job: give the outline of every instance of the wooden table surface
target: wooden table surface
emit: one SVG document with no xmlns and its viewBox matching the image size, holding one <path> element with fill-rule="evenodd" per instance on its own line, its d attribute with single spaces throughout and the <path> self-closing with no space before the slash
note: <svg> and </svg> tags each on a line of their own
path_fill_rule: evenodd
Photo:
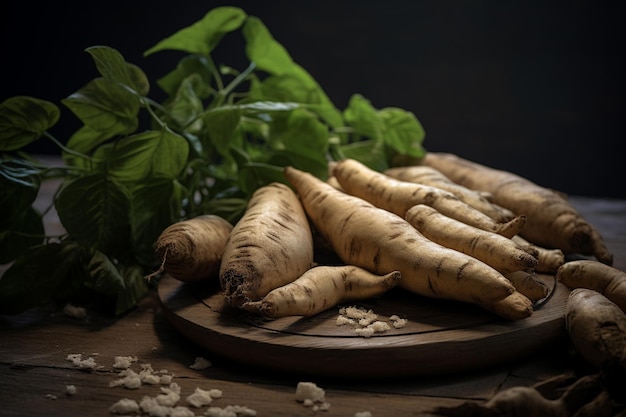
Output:
<svg viewBox="0 0 626 417">
<path fill-rule="evenodd" d="M 89 311 L 86 318 L 76 319 L 50 307 L 32 310 L 16 316 L 0 316 L 0 416 L 111 416 L 110 407 L 122 398 L 141 400 L 144 396 L 153 397 L 160 394 L 163 386 L 143 384 L 137 389 L 110 385 L 122 377 L 113 366 L 116 356 L 129 356 L 137 359 L 130 366 L 136 372 L 149 365 L 155 370 L 161 370 L 180 386 L 183 406 L 185 397 L 193 393 L 196 388 L 222 390 L 222 397 L 213 401 L 212 406 L 223 408 L 236 405 L 256 410 L 256 416 L 354 416 L 368 410 L 372 417 L 425 415 L 436 406 L 455 406 L 467 400 L 482 400 L 490 398 L 498 391 L 517 385 L 530 386 L 555 376 L 574 373 L 577 359 L 567 338 L 533 355 L 514 362 L 482 370 L 441 376 L 392 378 L 381 379 L 360 377 L 356 380 L 335 378 L 313 378 L 308 375 L 283 374 L 252 369 L 226 359 L 212 356 L 180 335 L 165 318 L 156 293 L 152 293 L 127 315 L 116 319 Z M 626 201 L 571 196 L 572 203 L 601 233 L 615 257 L 615 267 L 626 271 Z M 331 405 L 327 411 L 310 409 L 295 400 L 296 385 L 302 381 L 313 382 L 325 391 L 325 400 Z M 92 358 L 96 365 L 95 369 L 81 368 L 67 358 L 74 354 L 81 354 L 82 359 Z M 212 362 L 210 367 L 195 370 L 190 367 L 198 356 Z M 202 415 L 207 407 L 194 409 L 195 415 Z M 52 228 L 59 227 L 52 218 L 48 225 Z M 68 385 L 75 388 L 75 394 L 68 393 Z"/>
</svg>

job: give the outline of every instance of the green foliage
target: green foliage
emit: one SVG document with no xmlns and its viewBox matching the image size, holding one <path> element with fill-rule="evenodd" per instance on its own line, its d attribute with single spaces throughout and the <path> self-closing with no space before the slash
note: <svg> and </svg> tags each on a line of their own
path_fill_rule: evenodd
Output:
<svg viewBox="0 0 626 417">
<path fill-rule="evenodd" d="M 87 48 L 99 75 L 61 101 L 83 125 L 68 138 L 60 142 L 50 132 L 59 119 L 60 109 L 53 103 L 27 96 L 11 97 L 0 104 L 0 215 L 0 263 L 12 263 L 0 280 L 0 313 L 14 314 L 41 304 L 79 299 L 104 300 L 105 307 L 116 315 L 130 310 L 150 289 L 144 276 L 159 266 L 153 245 L 161 231 L 174 222 L 206 213 L 218 214 L 234 224 L 244 212 L 249 196 L 259 187 L 275 181 L 285 182 L 282 169 L 289 164 L 325 179 L 329 160 L 352 157 L 378 170 L 387 168 L 394 155 L 423 156 L 424 129 L 412 113 L 396 108 L 376 109 L 367 99 L 355 94 L 344 111 L 337 109 L 322 88 L 305 69 L 298 65 L 259 19 L 235 7 L 219 7 L 209 11 L 201 20 L 179 31 L 145 51 L 144 56 L 171 49 L 184 54 L 170 72 L 155 82 L 168 96 L 161 104 L 148 97 L 152 86 L 145 73 L 116 50 L 103 45 Z M 45 236 L 41 214 L 32 207 L 42 182 L 55 179 L 62 182 L 53 203 L 66 232 L 63 236 Z M 224 36 L 239 30 L 243 35 L 249 66 L 241 71 L 215 63 L 211 54 Z M 45 166 L 27 155 L 22 148 L 45 136 L 60 147 L 64 163 L 57 167 Z"/>
</svg>

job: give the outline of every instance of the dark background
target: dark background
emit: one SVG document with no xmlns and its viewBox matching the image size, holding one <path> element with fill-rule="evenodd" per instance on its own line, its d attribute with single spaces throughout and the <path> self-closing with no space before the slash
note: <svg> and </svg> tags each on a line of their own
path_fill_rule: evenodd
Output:
<svg viewBox="0 0 626 417">
<path fill-rule="evenodd" d="M 15 95 L 30 95 L 56 102 L 72 93 L 96 75 L 93 63 L 83 49 L 100 43 L 118 49 L 128 61 L 139 65 L 153 82 L 152 98 L 160 98 L 154 81 L 171 70 L 180 57 L 165 51 L 143 59 L 142 53 L 162 39 L 202 18 L 210 9 L 222 5 L 235 5 L 260 18 L 295 60 L 314 76 L 339 108 L 344 108 L 353 93 L 363 94 L 376 108 L 395 106 L 414 112 L 426 129 L 425 147 L 429 150 L 451 152 L 488 165 L 518 173 L 542 185 L 571 194 L 626 198 L 624 143 L 624 39 L 625 3 L 618 1 L 464 1 L 366 1 L 205 1 L 113 0 L 96 2 L 8 1 L 2 7 L 0 41 L 0 100 Z M 244 69 L 240 48 L 230 39 L 215 60 Z M 51 132 L 63 141 L 75 128 L 73 116 L 62 106 L 62 123 Z M 56 152 L 40 140 L 37 151 Z"/>
</svg>

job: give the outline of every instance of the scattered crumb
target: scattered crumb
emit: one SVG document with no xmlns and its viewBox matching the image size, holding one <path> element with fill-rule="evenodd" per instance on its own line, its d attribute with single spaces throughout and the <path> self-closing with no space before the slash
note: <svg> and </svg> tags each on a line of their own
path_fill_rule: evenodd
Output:
<svg viewBox="0 0 626 417">
<path fill-rule="evenodd" d="M 76 387 L 73 385 L 66 385 L 66 391 L 65 389 L 66 394 L 72 396 L 70 395 L 75 395 L 77 391 Z"/>
<path fill-rule="evenodd" d="M 91 357 L 87 359 L 82 359 L 82 354 L 78 353 L 79 354 L 69 354 L 67 355 L 66 360 L 71 362 L 76 366 L 80 368 L 94 369 L 97 366 L 95 361 L 96 360 Z"/>
<path fill-rule="evenodd" d="M 137 357 L 129 356 L 115 356 L 114 361 L 113 368 L 118 369 L 126 369 L 131 367 L 132 363 L 136 362 L 137 361 Z"/>
<path fill-rule="evenodd" d="M 247 407 L 243 406 L 235 405 L 229 405 L 223 408 L 217 407 L 209 407 L 204 414 L 205 416 L 212 417 L 252 417 L 257 415 L 256 411 Z"/>
<path fill-rule="evenodd" d="M 343 315 L 339 315 L 336 320 L 336 323 L 338 326 L 347 325 L 347 324 L 352 325 L 356 323 L 354 320 L 347 317 Z"/>
<path fill-rule="evenodd" d="M 210 391 L 201 389 L 202 388 L 197 387 L 194 392 L 194 393 L 186 397 L 185 401 L 190 405 L 196 408 L 199 408 L 203 406 L 211 404 L 214 398 L 210 395 Z"/>
<path fill-rule="evenodd" d="M 403 327 L 407 324 L 407 320 L 399 317 L 398 315 L 391 315 L 388 319 L 391 323 L 391 325 L 386 321 L 379 318 L 377 314 L 372 310 L 367 309 L 355 306 L 339 308 L 339 315 L 336 320 L 336 325 L 340 326 L 345 325 L 352 325 L 355 329 L 355 334 L 365 337 L 370 337 L 376 333 L 382 333 L 393 328 L 398 329 Z"/>
<path fill-rule="evenodd" d="M 162 385 L 168 385 L 171 383 L 172 379 L 172 375 L 160 375 L 159 379 L 159 383 Z"/>
<path fill-rule="evenodd" d="M 173 382 L 167 387 L 161 387 L 161 394 L 156 396 L 156 400 L 158 404 L 172 407 L 177 404 L 181 397 L 180 392 L 181 394 L 181 388 L 177 383 Z"/>
<path fill-rule="evenodd" d="M 47 394 L 46 393 L 45 398 L 53 400 L 56 400 L 57 398 L 57 396 L 53 394 Z"/>
<path fill-rule="evenodd" d="M 298 382 L 296 389 L 296 401 L 303 402 L 307 400 L 311 400 L 313 402 L 323 402 L 325 398 L 325 391 L 312 382 Z"/>
<path fill-rule="evenodd" d="M 408 320 L 397 315 L 393 315 L 388 318 L 392 321 L 392 323 L 394 328 L 398 329 L 404 327 L 408 322 Z"/>
<path fill-rule="evenodd" d="M 63 312 L 66 316 L 78 319 L 82 319 L 86 317 L 87 315 L 85 308 L 73 306 L 72 304 L 68 303 L 63 307 Z"/>
<path fill-rule="evenodd" d="M 112 405 L 109 409 L 110 412 L 114 414 L 131 414 L 140 412 L 140 407 L 138 403 L 134 400 L 126 398 L 123 398 L 118 401 Z"/>
<path fill-rule="evenodd" d="M 155 417 L 169 417 L 171 413 L 171 407 L 166 406 L 158 403 L 155 397 L 144 396 L 139 403 L 139 406 L 143 412 Z"/>
<path fill-rule="evenodd" d="M 371 337 L 374 333 L 375 331 L 373 327 L 364 327 L 362 328 L 356 328 L 355 331 L 356 334 L 365 337 Z"/>
<path fill-rule="evenodd" d="M 211 362 L 201 357 L 196 357 L 193 364 L 190 365 L 189 368 L 197 370 L 201 370 L 209 368 L 211 366 Z"/>
<path fill-rule="evenodd" d="M 330 408 L 330 403 L 325 400 L 325 391 L 312 382 L 298 382 L 296 389 L 296 401 L 300 402 L 306 407 L 310 407 L 314 411 L 328 411 Z"/>
<path fill-rule="evenodd" d="M 125 369 L 118 374 L 123 377 L 123 378 L 112 381 L 109 384 L 110 387 L 114 387 L 121 386 L 128 389 L 138 389 L 142 384 L 140 376 L 136 372 L 131 369 Z"/>
<path fill-rule="evenodd" d="M 383 332 L 390 329 L 391 328 L 388 323 L 387 323 L 383 321 L 378 320 L 367 326 L 373 328 L 375 332 Z"/>
<path fill-rule="evenodd" d="M 364 411 L 360 412 L 356 412 L 354 415 L 354 417 L 372 417 L 372 416 L 371 412 L 367 411 Z"/>
</svg>

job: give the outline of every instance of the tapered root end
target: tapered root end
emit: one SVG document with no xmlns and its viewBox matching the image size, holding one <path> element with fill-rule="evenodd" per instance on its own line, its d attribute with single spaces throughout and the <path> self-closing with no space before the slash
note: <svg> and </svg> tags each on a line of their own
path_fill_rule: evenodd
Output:
<svg viewBox="0 0 626 417">
<path fill-rule="evenodd" d="M 508 238 L 511 238 L 521 232 L 526 223 L 526 215 L 520 215 L 507 222 L 502 224 L 499 228 L 497 233 Z"/>
<path fill-rule="evenodd" d="M 220 274 L 220 284 L 223 291 L 226 302 L 227 305 L 231 307 L 242 307 L 243 304 L 250 301 L 244 292 L 244 286 L 247 280 L 245 275 L 229 269 Z"/>
<path fill-rule="evenodd" d="M 485 306 L 486 309 L 491 311 L 501 317 L 508 320 L 514 321 L 523 319 L 531 316 L 533 312 L 533 302 L 528 297 L 517 291 L 501 300 L 495 302 Z"/>
<path fill-rule="evenodd" d="M 163 238 L 158 241 L 156 245 L 155 252 L 162 262 L 162 270 L 174 278 L 185 282 L 196 281 L 200 280 L 204 278 L 197 270 L 194 266 L 195 262 L 193 255 L 193 247 L 187 239 L 175 239 Z"/>
<path fill-rule="evenodd" d="M 260 315 L 266 317 L 272 317 L 271 309 L 268 303 L 262 300 L 260 301 L 248 301 L 243 303 L 240 307 L 244 310 L 251 313 Z"/>
</svg>

